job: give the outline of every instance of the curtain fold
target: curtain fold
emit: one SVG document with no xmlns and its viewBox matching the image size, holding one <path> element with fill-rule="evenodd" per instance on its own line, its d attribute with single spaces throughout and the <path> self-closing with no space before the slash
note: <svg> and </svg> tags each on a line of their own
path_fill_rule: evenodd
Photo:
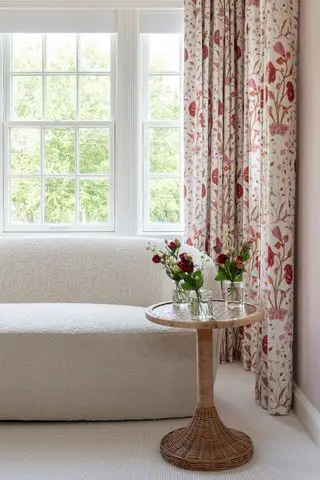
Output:
<svg viewBox="0 0 320 480">
<path fill-rule="evenodd" d="M 253 248 L 246 278 L 248 300 L 260 305 L 266 310 L 263 324 L 224 332 L 221 361 L 229 361 L 241 357 L 245 369 L 256 372 L 256 399 L 271 414 L 284 414 L 290 409 L 292 393 L 293 278 L 293 267 L 296 135 L 296 100 L 295 96 L 298 0 L 185 0 L 185 127 L 184 131 L 185 151 L 185 206 L 187 242 L 196 246 L 214 257 L 214 246 L 222 240 L 225 233 L 231 232 L 236 246 L 245 238 L 252 238 Z"/>
</svg>

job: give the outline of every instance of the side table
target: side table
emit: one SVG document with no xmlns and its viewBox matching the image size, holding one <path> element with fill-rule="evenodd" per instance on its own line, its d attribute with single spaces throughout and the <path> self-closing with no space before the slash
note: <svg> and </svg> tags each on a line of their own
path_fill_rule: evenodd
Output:
<svg viewBox="0 0 320 480">
<path fill-rule="evenodd" d="M 217 356 L 213 357 L 213 330 L 219 329 L 216 333 L 216 347 L 218 352 L 220 346 L 222 329 L 246 325 L 262 320 L 262 311 L 249 303 L 242 307 L 230 308 L 224 305 L 224 301 L 217 300 L 213 301 L 213 320 L 193 320 L 188 308 L 182 308 L 178 311 L 172 309 L 171 302 L 160 303 L 146 308 L 146 316 L 151 322 L 170 327 L 196 329 L 197 335 L 197 376 L 198 402 L 190 423 L 185 427 L 177 429 L 167 434 L 162 440 L 160 446 L 160 452 L 164 459 L 175 466 L 192 470 L 221 470 L 239 467 L 249 461 L 253 453 L 253 444 L 251 440 L 246 434 L 225 426 L 221 420 L 214 405 L 213 395 L 214 377 L 214 367 L 218 362 Z"/>
</svg>

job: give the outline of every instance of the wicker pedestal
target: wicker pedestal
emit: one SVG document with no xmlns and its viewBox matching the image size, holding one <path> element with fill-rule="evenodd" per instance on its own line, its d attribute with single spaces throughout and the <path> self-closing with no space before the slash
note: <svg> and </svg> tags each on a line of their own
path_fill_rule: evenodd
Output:
<svg viewBox="0 0 320 480">
<path fill-rule="evenodd" d="M 198 406 L 195 410 L 191 423 L 186 427 L 175 430 L 166 435 L 162 440 L 160 446 L 161 455 L 170 463 L 178 467 L 193 470 L 224 470 L 238 467 L 248 462 L 252 456 L 253 452 L 253 444 L 250 438 L 246 434 L 226 427 L 222 422 L 214 407 L 204 408 Z"/>
<path fill-rule="evenodd" d="M 170 463 L 181 468 L 196 470 L 221 470 L 239 467 L 249 461 L 253 453 L 253 444 L 251 440 L 246 434 L 226 427 L 221 420 L 213 403 L 212 352 L 212 330 L 197 330 L 198 389 L 198 396 L 199 402 L 194 412 L 192 420 L 188 426 L 172 431 L 163 438 L 160 445 L 160 451 L 163 457 Z"/>
<path fill-rule="evenodd" d="M 173 327 L 197 328 L 197 374 L 198 404 L 195 410 L 191 421 L 186 427 L 175 430 L 167 434 L 162 440 L 160 446 L 160 452 L 164 459 L 175 466 L 191 470 L 222 470 L 236 468 L 248 462 L 252 456 L 254 448 L 251 439 L 245 434 L 236 430 L 226 427 L 220 418 L 214 405 L 213 396 L 214 377 L 213 362 L 218 360 L 213 355 L 212 329 L 247 324 L 261 320 L 262 312 L 247 303 L 246 310 L 240 311 L 236 317 L 230 318 L 230 313 L 220 302 L 216 300 L 216 311 L 221 321 L 211 322 L 200 322 L 192 321 L 186 314 L 184 319 L 181 313 L 178 319 L 166 303 L 148 308 L 146 315 L 153 322 Z"/>
</svg>

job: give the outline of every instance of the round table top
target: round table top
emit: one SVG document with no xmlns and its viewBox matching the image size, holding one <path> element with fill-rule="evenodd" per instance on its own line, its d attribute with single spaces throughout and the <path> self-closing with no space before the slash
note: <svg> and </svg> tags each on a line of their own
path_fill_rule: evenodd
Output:
<svg viewBox="0 0 320 480">
<path fill-rule="evenodd" d="M 207 319 L 192 319 L 190 311 L 186 304 L 176 309 L 172 309 L 172 302 L 165 302 L 153 305 L 146 309 L 146 315 L 147 319 L 154 323 L 169 327 L 174 327 L 194 329 L 223 329 L 231 327 L 237 327 L 251 324 L 262 320 L 263 316 L 263 311 L 251 304 L 245 303 L 244 307 L 233 306 L 231 307 L 226 306 L 224 300 L 213 300 L 213 318 Z"/>
</svg>

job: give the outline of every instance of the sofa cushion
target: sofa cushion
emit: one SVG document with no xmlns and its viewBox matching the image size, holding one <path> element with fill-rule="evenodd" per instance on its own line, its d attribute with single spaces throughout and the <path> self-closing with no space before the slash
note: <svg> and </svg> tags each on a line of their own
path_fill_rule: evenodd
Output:
<svg viewBox="0 0 320 480">
<path fill-rule="evenodd" d="M 62 334 L 91 333 L 122 334 L 162 332 L 163 333 L 173 332 L 177 329 L 164 327 L 152 323 L 145 318 L 145 308 L 132 306 L 100 304 L 54 303 L 32 303 L 28 304 L 20 303 L 15 304 L 0 304 L 0 333 L 57 333 Z"/>
<path fill-rule="evenodd" d="M 145 320 L 145 308 L 114 305 L 75 304 L 0 304 L 0 420 L 113 420 L 179 417 L 191 415 L 196 399 L 196 351 L 194 331 L 171 329 L 153 324 Z"/>
</svg>

